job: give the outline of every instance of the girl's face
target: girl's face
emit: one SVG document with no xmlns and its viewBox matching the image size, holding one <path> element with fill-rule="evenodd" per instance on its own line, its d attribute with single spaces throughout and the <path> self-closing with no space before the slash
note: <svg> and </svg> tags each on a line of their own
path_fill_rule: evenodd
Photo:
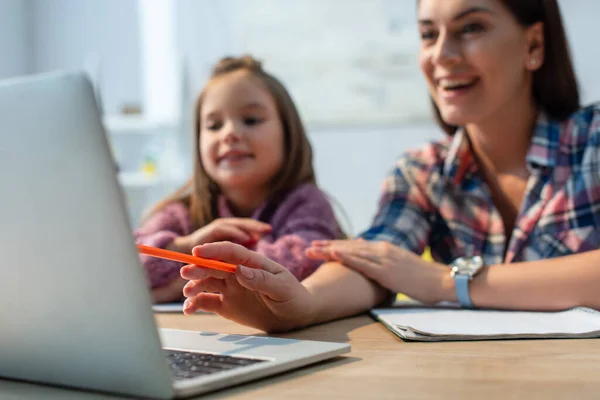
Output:
<svg viewBox="0 0 600 400">
<path fill-rule="evenodd" d="M 446 123 L 457 126 L 478 122 L 493 115 L 516 101 L 522 96 L 531 96 L 531 72 L 537 70 L 543 64 L 543 27 L 540 22 L 524 29 L 500 0 L 420 0 L 418 10 L 419 29 L 421 39 L 420 66 L 428 84 L 430 93 Z"/>
<path fill-rule="evenodd" d="M 207 174 L 223 190 L 250 189 L 260 191 L 266 190 L 274 177 L 282 168 L 284 156 L 284 138 L 283 129 L 274 99 L 259 79 L 244 71 L 236 71 L 215 79 L 208 87 L 201 107 L 200 124 L 200 152 L 202 164 Z"/>
</svg>

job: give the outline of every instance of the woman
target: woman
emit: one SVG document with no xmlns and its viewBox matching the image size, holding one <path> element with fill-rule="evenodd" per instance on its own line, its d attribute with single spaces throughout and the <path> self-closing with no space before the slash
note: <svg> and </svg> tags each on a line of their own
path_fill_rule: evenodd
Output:
<svg viewBox="0 0 600 400">
<path fill-rule="evenodd" d="M 381 303 L 392 293 L 401 292 L 422 302 L 457 301 L 465 307 L 549 310 L 586 306 L 600 309 L 600 272 L 597 266 L 600 259 L 599 242 L 600 215 L 595 211 L 600 203 L 600 107 L 594 106 L 580 109 L 577 85 L 556 0 L 419 0 L 418 15 L 421 40 L 420 67 L 428 83 L 436 114 L 449 138 L 402 156 L 385 182 L 380 208 L 372 227 L 354 241 L 316 241 L 306 254 L 329 262 L 300 284 L 284 267 L 232 243 L 216 243 L 195 248 L 194 254 L 240 264 L 234 276 L 189 265 L 182 269 L 182 277 L 191 280 L 184 289 L 187 314 L 199 309 L 215 312 L 227 318 L 268 331 L 291 329 L 358 313 Z M 426 245 L 430 246 L 436 263 L 427 263 L 418 256 Z"/>
</svg>

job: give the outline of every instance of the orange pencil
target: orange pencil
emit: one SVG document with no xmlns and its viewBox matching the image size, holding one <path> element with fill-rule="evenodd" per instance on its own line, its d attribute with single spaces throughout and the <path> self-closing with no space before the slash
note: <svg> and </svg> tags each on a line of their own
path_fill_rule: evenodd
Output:
<svg viewBox="0 0 600 400">
<path fill-rule="evenodd" d="M 198 257 L 177 252 L 153 247 L 144 245 L 137 244 L 137 246 L 139 253 L 154 257 L 191 264 L 227 272 L 234 273 L 236 269 L 236 265 L 214 260 Z"/>
</svg>

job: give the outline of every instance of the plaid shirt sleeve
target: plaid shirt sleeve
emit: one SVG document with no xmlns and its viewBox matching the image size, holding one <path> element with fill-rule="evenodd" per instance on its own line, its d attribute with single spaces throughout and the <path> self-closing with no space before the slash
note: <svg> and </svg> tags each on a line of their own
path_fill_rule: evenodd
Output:
<svg viewBox="0 0 600 400">
<path fill-rule="evenodd" d="M 383 191 L 380 201 L 378 211 L 370 228 L 358 236 L 368 241 L 386 241 L 420 255 L 427 245 L 431 229 L 431 222 L 434 211 L 426 193 L 426 182 L 430 175 L 429 171 L 434 165 L 434 159 L 413 154 L 407 153 L 398 160 L 394 169 L 386 178 L 383 185 Z"/>
</svg>

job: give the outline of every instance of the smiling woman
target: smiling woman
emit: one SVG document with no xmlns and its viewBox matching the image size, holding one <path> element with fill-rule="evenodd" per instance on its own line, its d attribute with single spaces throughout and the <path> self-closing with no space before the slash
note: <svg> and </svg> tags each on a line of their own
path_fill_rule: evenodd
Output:
<svg viewBox="0 0 600 400">
<path fill-rule="evenodd" d="M 437 119 L 447 133 L 453 133 L 461 124 L 460 115 L 455 122 L 450 114 L 440 116 L 440 110 L 450 112 L 444 99 L 457 101 L 480 81 L 487 86 L 482 90 L 492 101 L 503 102 L 514 99 L 515 91 L 521 90 L 530 91 L 537 105 L 551 117 L 561 121 L 579 108 L 579 92 L 558 4 L 552 1 L 542 6 L 535 1 L 503 0 L 497 4 L 482 2 L 465 2 L 462 11 L 452 16 L 446 30 L 427 17 L 432 12 L 426 9 L 432 2 L 424 1 L 422 7 L 419 0 L 419 27 L 422 43 L 420 63 L 429 86 Z M 469 63 L 461 63 L 462 67 L 453 71 L 454 76 L 449 76 L 443 67 L 457 55 L 467 58 Z M 438 63 L 438 70 L 434 75 L 432 59 L 436 54 L 443 59 Z M 434 53 L 435 45 L 445 44 L 442 52 Z M 475 117 L 485 115 L 485 110 L 479 110 Z M 523 75 L 523 68 L 536 73 Z M 516 24 L 520 29 L 505 29 Z M 522 79 L 531 79 L 530 83 L 523 84 Z M 488 103 L 482 102 L 478 107 L 486 107 Z M 446 13 L 452 11 L 446 3 Z M 440 9 L 436 14 L 440 15 L 445 11 Z M 438 39 L 440 35 L 444 36 L 443 42 Z M 471 97 L 472 101 L 483 100 Z M 438 104 L 438 94 L 442 103 Z M 492 110 L 498 106 L 491 104 Z M 473 110 L 472 106 L 463 110 Z M 525 36 L 522 31 L 528 31 Z"/>
<path fill-rule="evenodd" d="M 600 308 L 600 233 L 600 174 L 600 106 L 581 107 L 557 0 L 418 0 L 418 17 L 421 40 L 419 59 L 437 115 L 448 135 L 445 139 L 401 156 L 385 180 L 379 210 L 370 228 L 354 241 L 315 241 L 307 253 L 311 258 L 330 261 L 300 284 L 282 265 L 232 243 L 213 243 L 194 248 L 195 255 L 243 265 L 227 276 L 195 266 L 185 266 L 181 276 L 192 281 L 185 288 L 187 314 L 200 308 L 264 330 L 284 330 L 354 314 L 384 301 L 390 293 L 400 292 L 423 302 L 458 301 L 462 306 L 528 310 L 556 310 L 579 306 Z M 429 246 L 434 262 L 426 262 L 419 255 Z M 202 292 L 218 287 L 219 297 Z"/>
</svg>

